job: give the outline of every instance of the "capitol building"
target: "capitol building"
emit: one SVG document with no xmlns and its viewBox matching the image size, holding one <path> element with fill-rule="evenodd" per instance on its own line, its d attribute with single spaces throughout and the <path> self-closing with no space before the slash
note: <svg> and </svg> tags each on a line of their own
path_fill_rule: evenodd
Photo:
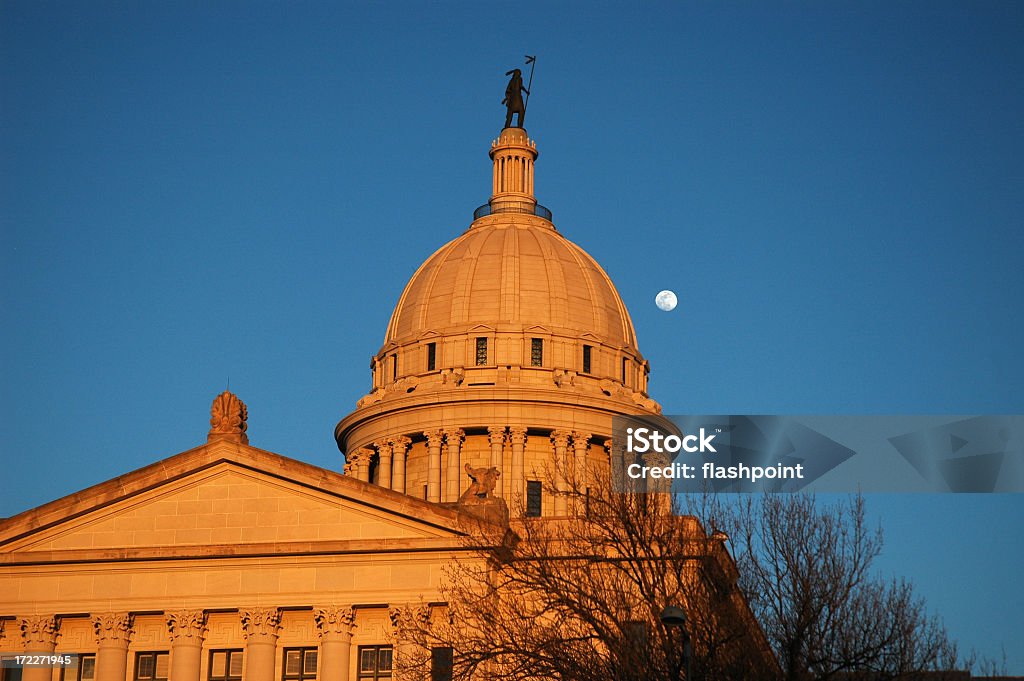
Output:
<svg viewBox="0 0 1024 681">
<path fill-rule="evenodd" d="M 320 468 L 249 444 L 247 406 L 229 391 L 214 398 L 209 431 L 196 422 L 197 447 L 0 521 L 0 681 L 356 681 L 401 678 L 396 662 L 403 644 L 397 613 L 413 603 L 443 608 L 446 564 L 473 559 L 473 524 L 545 522 L 581 512 L 564 492 L 565 477 L 548 477 L 551 469 L 621 471 L 624 454 L 612 439 L 612 419 L 618 415 L 660 419 L 660 406 L 648 395 L 649 364 L 642 355 L 628 311 L 607 274 L 593 258 L 563 235 L 533 194 L 537 146 L 522 127 L 506 127 L 488 149 L 493 168 L 491 195 L 466 230 L 428 257 L 408 281 L 371 363 L 372 385 L 333 431 L 341 456 L 336 470 Z M 475 471 L 492 471 L 484 506 L 464 504 Z M 69 666 L 18 666 L 9 661 L 22 654 L 74 656 Z"/>
</svg>

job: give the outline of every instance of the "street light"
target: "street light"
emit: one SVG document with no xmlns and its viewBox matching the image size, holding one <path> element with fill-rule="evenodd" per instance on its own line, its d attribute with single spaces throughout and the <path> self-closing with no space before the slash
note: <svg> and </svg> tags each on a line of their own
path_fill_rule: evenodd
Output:
<svg viewBox="0 0 1024 681">
<path fill-rule="evenodd" d="M 692 650 L 689 632 L 686 628 L 686 617 L 685 613 L 681 608 L 669 605 L 662 610 L 660 617 L 662 623 L 667 629 L 671 638 L 671 630 L 678 628 L 682 632 L 683 646 L 683 654 L 686 671 L 686 681 L 692 681 L 691 664 Z"/>
</svg>

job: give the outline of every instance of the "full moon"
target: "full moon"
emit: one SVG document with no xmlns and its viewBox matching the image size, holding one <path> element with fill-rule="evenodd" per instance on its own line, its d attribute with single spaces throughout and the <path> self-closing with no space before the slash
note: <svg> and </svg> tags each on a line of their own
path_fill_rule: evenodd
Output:
<svg viewBox="0 0 1024 681">
<path fill-rule="evenodd" d="M 671 311 L 677 306 L 677 296 L 672 290 L 663 290 L 655 296 L 655 301 L 658 308 L 664 311 Z"/>
</svg>

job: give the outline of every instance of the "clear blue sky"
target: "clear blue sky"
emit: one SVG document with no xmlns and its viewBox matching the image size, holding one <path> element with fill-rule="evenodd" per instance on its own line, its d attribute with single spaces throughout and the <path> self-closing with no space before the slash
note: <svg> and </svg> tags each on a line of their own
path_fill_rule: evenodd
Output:
<svg viewBox="0 0 1024 681">
<path fill-rule="evenodd" d="M 379 348 L 388 317 L 406 280 L 426 255 L 463 230 L 490 190 L 489 144 L 502 126 L 504 75 L 527 52 L 539 55 L 527 126 L 540 148 L 536 190 L 561 231 L 603 263 L 633 314 L 642 350 L 653 364 L 651 391 L 669 413 L 1024 413 L 1024 4 L 1012 2 L 561 3 L 69 2 L 4 0 L 0 16 L 0 516 L 16 513 L 204 442 L 210 401 L 227 383 L 249 404 L 252 444 L 329 468 L 341 467 L 331 430 L 369 386 L 368 358 Z M 868 503 L 888 532 L 882 570 L 910 578 L 965 646 L 996 656 L 1004 645 L 1012 672 L 1024 674 L 1023 496 L 879 496 Z M 681 305 L 670 315 L 656 310 L 652 296 L 663 287 L 677 291 Z"/>
</svg>

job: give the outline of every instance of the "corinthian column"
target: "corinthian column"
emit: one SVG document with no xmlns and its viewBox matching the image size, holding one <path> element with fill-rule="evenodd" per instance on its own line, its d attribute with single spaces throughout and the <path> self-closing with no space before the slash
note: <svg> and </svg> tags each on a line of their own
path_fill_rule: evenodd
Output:
<svg viewBox="0 0 1024 681">
<path fill-rule="evenodd" d="M 370 461 L 373 454 L 372 450 L 364 447 L 358 449 L 354 452 L 353 461 L 356 465 L 356 478 L 364 482 L 369 482 L 369 473 Z"/>
<path fill-rule="evenodd" d="M 32 615 L 20 618 L 20 626 L 25 652 L 29 654 L 46 655 L 54 652 L 58 627 L 56 619 L 53 615 Z M 24 667 L 21 674 L 22 681 L 49 681 L 53 671 L 52 667 Z"/>
<path fill-rule="evenodd" d="M 201 610 L 181 610 L 166 613 L 168 632 L 172 648 L 169 681 L 199 681 L 203 643 L 206 630 L 206 614 Z"/>
<path fill-rule="evenodd" d="M 554 447 L 554 479 L 555 487 L 554 516 L 568 516 L 568 493 L 566 479 L 567 462 L 566 454 L 571 433 L 565 430 L 554 430 L 550 437 Z"/>
<path fill-rule="evenodd" d="M 133 617 L 127 613 L 105 613 L 92 616 L 92 622 L 95 630 L 97 646 L 95 681 L 125 681 L 127 672 L 127 661 L 128 647 L 133 624 Z"/>
<path fill-rule="evenodd" d="M 280 622 L 280 611 L 276 608 L 254 608 L 239 611 L 240 617 L 246 644 L 246 681 L 276 681 L 275 665 L 275 658 Z"/>
<path fill-rule="evenodd" d="M 573 460 L 573 467 L 574 487 L 578 494 L 575 498 L 574 513 L 581 514 L 585 512 L 584 504 L 586 503 L 584 497 L 588 494 L 589 476 L 587 457 L 589 440 L 592 435 L 588 433 L 572 432 L 572 442 L 574 455 Z"/>
<path fill-rule="evenodd" d="M 393 455 L 392 489 L 405 495 L 406 491 L 406 458 L 407 450 L 411 442 L 410 438 L 403 436 L 398 436 L 391 439 L 390 443 L 392 447 Z"/>
<path fill-rule="evenodd" d="M 320 650 L 320 677 L 325 681 L 348 681 L 350 677 L 351 659 L 351 646 L 352 634 L 355 627 L 355 611 L 350 607 L 326 607 L 313 609 L 314 617 L 321 641 Z"/>
<path fill-rule="evenodd" d="M 441 450 L 444 432 L 440 429 L 426 431 L 422 434 L 427 438 L 428 448 L 428 473 L 427 500 L 435 503 L 441 501 Z"/>
<path fill-rule="evenodd" d="M 393 449 L 390 441 L 385 439 L 374 443 L 374 446 L 377 450 L 379 459 L 378 476 L 378 485 L 391 490 L 392 484 L 392 461 Z"/>
<path fill-rule="evenodd" d="M 503 466 L 503 447 L 505 439 L 506 426 L 489 426 L 488 430 L 490 449 L 490 466 L 496 468 L 507 481 L 507 471 L 502 470 Z"/>
<path fill-rule="evenodd" d="M 462 429 L 445 429 L 447 449 L 447 468 L 444 500 L 448 502 L 457 502 L 460 496 L 461 470 L 461 447 L 465 434 Z"/>
<path fill-rule="evenodd" d="M 527 438 L 527 428 L 523 426 L 510 426 L 509 431 L 510 441 L 512 449 L 511 474 L 511 500 L 521 515 L 525 507 L 525 470 L 524 451 Z"/>
</svg>

